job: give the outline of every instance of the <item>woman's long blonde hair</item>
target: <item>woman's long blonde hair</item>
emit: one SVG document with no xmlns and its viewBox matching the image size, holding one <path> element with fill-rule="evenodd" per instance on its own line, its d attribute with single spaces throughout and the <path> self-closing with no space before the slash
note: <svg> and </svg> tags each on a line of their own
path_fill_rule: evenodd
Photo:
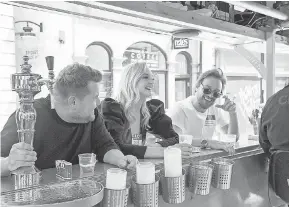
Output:
<svg viewBox="0 0 289 207">
<path fill-rule="evenodd" d="M 129 65 L 125 67 L 122 73 L 118 90 L 115 91 L 115 100 L 116 100 L 123 106 L 124 112 L 126 116 L 130 123 L 133 123 L 136 119 L 132 112 L 134 105 L 138 103 L 140 99 L 140 93 L 137 87 L 137 85 L 142 76 L 146 71 L 147 67 L 145 62 L 137 62 Z M 150 115 L 149 111 L 146 105 L 146 100 L 141 106 L 141 113 L 143 117 L 141 121 L 141 126 L 145 128 L 149 127 L 149 123 Z"/>
</svg>

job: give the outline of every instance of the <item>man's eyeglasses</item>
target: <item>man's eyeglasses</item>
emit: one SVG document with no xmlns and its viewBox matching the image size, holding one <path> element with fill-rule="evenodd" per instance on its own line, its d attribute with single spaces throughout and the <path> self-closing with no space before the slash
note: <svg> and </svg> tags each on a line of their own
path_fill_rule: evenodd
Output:
<svg viewBox="0 0 289 207">
<path fill-rule="evenodd" d="M 202 83 L 201 84 L 203 89 L 203 93 L 207 95 L 212 94 L 213 92 L 213 97 L 216 98 L 218 98 L 222 96 L 224 94 L 221 92 L 217 91 L 213 91 L 209 88 L 204 87 Z"/>
</svg>

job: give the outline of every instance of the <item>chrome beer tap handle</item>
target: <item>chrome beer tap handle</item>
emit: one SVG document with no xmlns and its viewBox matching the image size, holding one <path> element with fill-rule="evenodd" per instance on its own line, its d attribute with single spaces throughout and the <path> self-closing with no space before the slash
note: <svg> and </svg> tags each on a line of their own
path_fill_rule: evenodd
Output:
<svg viewBox="0 0 289 207">
<path fill-rule="evenodd" d="M 19 73 L 12 74 L 11 78 L 12 90 L 17 92 L 19 97 L 20 107 L 16 111 L 15 115 L 19 142 L 24 142 L 33 146 L 37 113 L 33 105 L 34 101 L 34 96 L 41 91 L 41 86 L 45 84 L 48 88 L 51 94 L 54 78 L 54 73 L 53 69 L 54 63 L 54 57 L 50 56 L 46 58 L 47 65 L 49 70 L 48 79 L 43 79 L 39 74 L 35 74 L 30 71 L 32 66 L 28 63 L 29 57 L 27 56 L 23 56 L 23 60 L 24 62 L 21 66 L 21 72 Z M 34 166 L 30 167 L 21 167 L 12 172 L 12 176 L 15 183 L 15 189 L 31 186 L 39 183 L 41 176 L 41 172 Z"/>
<path fill-rule="evenodd" d="M 48 78 L 43 78 L 38 81 L 38 82 L 40 86 L 44 85 L 48 86 L 47 87 L 51 94 L 52 92 L 54 80 L 55 75 L 54 74 L 54 57 L 52 56 L 47 56 L 46 59 L 47 67 L 49 72 L 48 73 Z"/>
</svg>

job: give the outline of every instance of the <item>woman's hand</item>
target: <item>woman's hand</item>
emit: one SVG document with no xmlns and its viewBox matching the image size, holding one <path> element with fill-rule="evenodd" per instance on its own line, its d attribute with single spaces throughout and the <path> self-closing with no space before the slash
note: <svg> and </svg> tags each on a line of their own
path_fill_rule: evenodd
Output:
<svg viewBox="0 0 289 207">
<path fill-rule="evenodd" d="M 184 143 L 181 143 L 177 144 L 173 145 L 173 146 L 178 148 L 181 149 L 182 153 L 182 158 L 190 158 L 192 154 L 192 146 L 190 144 Z"/>
<path fill-rule="evenodd" d="M 136 166 L 138 162 L 138 160 L 135 156 L 131 155 L 127 155 L 122 157 L 124 158 L 122 159 L 120 159 L 118 165 L 118 167 L 125 169 L 125 168 L 131 170 L 135 169 Z"/>
</svg>

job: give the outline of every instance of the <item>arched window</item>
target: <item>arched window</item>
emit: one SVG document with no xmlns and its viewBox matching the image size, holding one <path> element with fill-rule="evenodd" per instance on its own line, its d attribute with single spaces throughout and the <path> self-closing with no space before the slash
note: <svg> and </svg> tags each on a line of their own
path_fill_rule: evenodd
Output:
<svg viewBox="0 0 289 207">
<path fill-rule="evenodd" d="M 126 49 L 123 56 L 125 59 L 123 62 L 123 66 L 127 66 L 126 65 L 136 61 L 145 61 L 150 69 L 155 75 L 155 79 L 154 90 L 153 98 L 156 98 L 162 100 L 165 104 L 166 107 L 167 105 L 167 58 L 165 53 L 159 47 L 152 43 L 146 42 L 137 42 L 132 45 Z"/>
<path fill-rule="evenodd" d="M 111 58 L 113 54 L 111 49 L 109 46 L 102 42 L 94 42 L 90 44 L 89 44 L 86 49 L 86 53 L 87 59 L 86 64 L 97 70 L 101 71 L 103 76 L 102 79 L 99 90 L 100 92 L 100 96 L 99 96 L 101 100 L 106 97 L 110 97 L 112 92 L 113 82 L 112 66 L 112 62 Z"/>
<path fill-rule="evenodd" d="M 175 88 L 175 101 L 179 101 L 184 99 L 192 94 L 192 59 L 190 55 L 186 52 L 181 52 L 177 54 L 175 60 L 176 58 L 177 65 L 176 63 Z"/>
</svg>

